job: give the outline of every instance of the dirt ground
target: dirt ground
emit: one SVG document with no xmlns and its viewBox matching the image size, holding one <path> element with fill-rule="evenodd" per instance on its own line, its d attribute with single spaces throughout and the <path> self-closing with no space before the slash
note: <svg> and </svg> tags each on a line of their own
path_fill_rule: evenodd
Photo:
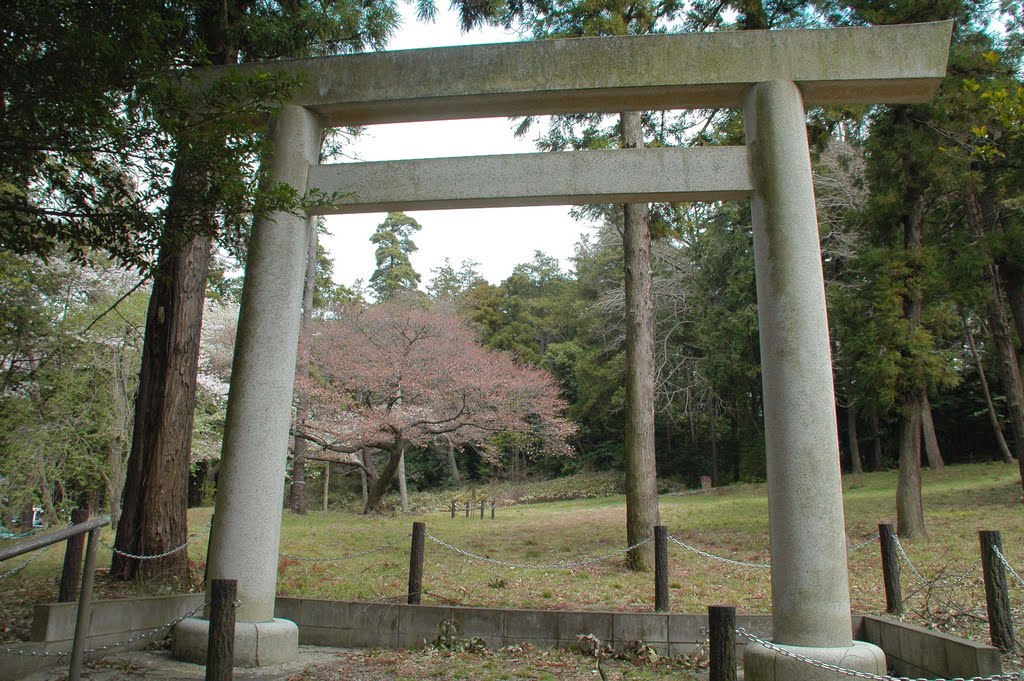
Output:
<svg viewBox="0 0 1024 681">
<path fill-rule="evenodd" d="M 430 679 L 573 681 L 617 680 L 706 679 L 706 673 L 695 673 L 672 663 L 637 665 L 617 660 L 605 660 L 599 672 L 595 659 L 572 653 L 525 647 L 467 654 L 436 651 L 371 651 L 300 646 L 300 657 L 291 663 L 256 669 L 235 669 L 235 681 L 423 681 Z M 122 652 L 88 662 L 83 678 L 93 681 L 151 681 L 205 679 L 205 667 L 172 659 L 167 651 Z M 67 667 L 62 665 L 27 676 L 22 681 L 62 681 L 67 678 Z"/>
</svg>

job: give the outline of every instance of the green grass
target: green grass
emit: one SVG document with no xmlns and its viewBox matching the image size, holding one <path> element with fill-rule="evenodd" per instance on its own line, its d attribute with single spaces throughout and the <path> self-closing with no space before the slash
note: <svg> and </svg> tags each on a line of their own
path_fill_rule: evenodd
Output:
<svg viewBox="0 0 1024 681">
<path fill-rule="evenodd" d="M 517 563 L 557 563 L 581 560 L 619 550 L 624 545 L 625 497 L 617 495 L 500 507 L 494 520 L 480 520 L 478 506 L 467 520 L 461 511 L 454 520 L 442 512 L 366 517 L 343 511 L 313 512 L 304 517 L 284 514 L 281 553 L 309 557 L 339 557 L 363 552 L 395 540 L 394 547 L 354 559 L 334 562 L 279 561 L 280 595 L 367 601 L 403 600 L 407 580 L 409 535 L 413 521 L 425 521 L 428 533 L 464 550 L 490 558 Z M 478 606 L 641 611 L 653 607 L 653 576 L 626 571 L 621 555 L 581 569 L 515 569 L 471 561 L 427 540 L 423 602 Z M 960 575 L 978 559 L 978 529 L 1001 530 L 1005 554 L 1014 566 L 1024 566 L 1024 510 L 1017 467 L 995 463 L 950 467 L 942 474 L 923 472 L 927 537 L 904 543 L 911 558 L 925 576 Z M 676 537 L 718 555 L 749 562 L 769 562 L 766 486 L 737 485 L 708 493 L 666 494 L 661 497 L 662 521 Z M 703 612 L 708 604 L 733 603 L 741 613 L 770 612 L 769 572 L 713 562 L 672 544 L 670 581 L 673 612 Z M 987 637 L 980 569 L 953 592 L 922 589 L 904 568 L 903 585 L 909 620 L 980 640 Z M 875 536 L 879 522 L 895 522 L 895 471 L 847 477 L 844 481 L 847 532 L 852 546 Z M 24 630 L 9 622 L 19 614 L 11 601 L 51 600 L 55 588 L 62 548 L 56 547 L 3 587 L 26 598 L 3 598 L 0 615 L 8 640 Z M 873 542 L 849 557 L 852 608 L 857 613 L 881 613 L 884 603 L 877 543 Z M 571 494 L 572 479 L 536 489 L 520 484 L 519 499 Z M 445 509 L 455 492 L 416 496 L 417 508 Z M 188 550 L 200 576 L 207 541 L 204 536 Z M 211 509 L 194 509 L 188 518 L 193 532 L 208 523 Z M 584 488 L 614 486 L 613 475 L 583 478 Z M 1024 589 L 1012 588 L 1013 607 L 1024 614 Z M 479 486 L 477 498 L 496 498 L 508 492 Z M 109 564 L 109 552 L 104 550 L 100 565 Z"/>
</svg>

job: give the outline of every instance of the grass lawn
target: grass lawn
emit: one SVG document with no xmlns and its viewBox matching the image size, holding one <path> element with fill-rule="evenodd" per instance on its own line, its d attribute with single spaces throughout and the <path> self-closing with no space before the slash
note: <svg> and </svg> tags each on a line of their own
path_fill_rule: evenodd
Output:
<svg viewBox="0 0 1024 681">
<path fill-rule="evenodd" d="M 622 495 L 499 507 L 495 519 L 480 520 L 478 505 L 468 518 L 441 511 L 457 491 L 416 496 L 416 505 L 436 512 L 366 518 L 347 511 L 313 512 L 302 518 L 285 513 L 281 553 L 306 558 L 343 558 L 394 542 L 390 547 L 360 557 L 326 562 L 280 558 L 278 590 L 280 595 L 375 601 L 402 600 L 407 582 L 409 532 L 413 521 L 425 521 L 428 534 L 470 553 L 506 562 L 540 564 L 575 562 L 619 551 L 624 545 L 625 507 Z M 555 609 L 650 610 L 653 606 L 653 575 L 627 572 L 621 555 L 588 566 L 569 569 L 523 569 L 473 561 L 428 539 L 424 573 L 424 603 Z M 925 578 L 958 577 L 978 561 L 978 529 L 1001 530 L 1005 556 L 1019 569 L 1024 566 L 1024 512 L 1017 466 L 993 463 L 950 467 L 942 474 L 923 471 L 927 537 L 904 543 L 908 554 Z M 662 521 L 673 536 L 709 552 L 736 560 L 759 563 L 769 562 L 765 485 L 735 485 L 708 493 L 665 494 L 661 498 Z M 895 471 L 845 477 L 844 483 L 847 529 L 851 549 L 869 542 L 849 555 L 852 610 L 863 613 L 880 613 L 885 609 L 878 546 L 873 540 L 880 522 L 895 523 Z M 732 603 L 742 612 L 770 612 L 769 571 L 713 561 L 672 544 L 670 588 L 673 612 L 703 612 L 708 604 Z M 980 640 L 988 638 L 980 567 L 952 589 L 926 588 L 903 566 L 903 589 L 909 621 Z M 0 614 L 0 636 L 13 641 L 27 632 L 27 603 L 53 600 L 63 548 L 56 546 L 20 574 L 5 581 Z M 188 549 L 200 577 L 207 544 L 204 535 Z M 609 490 L 609 475 L 577 479 L 580 489 Z M 1015 583 L 1011 588 L 1016 620 L 1024 623 L 1024 589 Z M 212 509 L 193 509 L 188 519 L 193 532 L 208 524 Z M 101 580 L 100 590 L 113 594 L 125 589 Z M 571 482 L 558 481 L 559 495 L 571 494 Z M 526 496 L 543 497 L 547 488 L 538 486 L 536 492 L 526 489 Z M 109 565 L 109 551 L 104 550 L 99 565 Z M 1016 667 L 1020 661 L 1008 657 L 1007 667 Z M 488 487 L 477 491 L 487 497 Z"/>
</svg>

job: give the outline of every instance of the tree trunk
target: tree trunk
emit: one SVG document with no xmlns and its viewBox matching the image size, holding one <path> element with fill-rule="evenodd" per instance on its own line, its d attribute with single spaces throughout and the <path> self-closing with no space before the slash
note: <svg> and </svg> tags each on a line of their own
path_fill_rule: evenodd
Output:
<svg viewBox="0 0 1024 681">
<path fill-rule="evenodd" d="M 406 479 L 406 473 L 404 455 L 405 449 L 403 445 L 399 458 L 397 474 L 400 496 L 400 500 L 402 512 L 406 514 L 410 513 Z"/>
<path fill-rule="evenodd" d="M 297 393 L 296 423 L 298 431 L 305 425 L 308 413 L 309 399 L 306 383 L 309 377 L 309 337 L 316 280 L 317 234 L 317 217 L 309 217 L 307 224 L 307 270 L 306 270 L 295 385 Z M 305 489 L 306 467 L 306 440 L 297 436 L 293 439 L 292 481 L 290 492 L 290 507 L 292 512 L 298 515 L 305 515 L 307 511 L 307 503 Z"/>
<path fill-rule="evenodd" d="M 902 410 L 900 425 L 899 468 L 897 491 L 897 517 L 899 536 L 908 538 L 926 535 L 921 487 L 920 453 L 921 443 L 921 414 L 926 398 L 926 385 L 920 383 L 906 388 L 900 398 Z M 912 274 L 908 275 L 903 298 L 904 317 L 908 323 L 909 335 L 913 335 L 922 323 L 924 303 L 922 287 L 914 280 L 920 265 L 920 255 L 923 245 L 923 219 L 921 213 L 920 198 L 912 187 L 906 190 L 905 199 L 909 207 L 908 213 L 902 218 L 904 247 Z"/>
<path fill-rule="evenodd" d="M 878 471 L 882 470 L 883 464 L 882 448 L 881 429 L 879 415 L 877 409 L 870 410 L 870 419 L 869 423 L 873 433 L 872 438 L 872 444 L 871 467 L 873 471 Z"/>
<path fill-rule="evenodd" d="M 394 478 L 396 474 L 404 452 L 404 447 L 403 443 L 397 443 L 389 452 L 389 459 L 370 488 L 363 513 L 380 512 L 381 503 L 389 485 Z"/>
<path fill-rule="evenodd" d="M 187 487 L 195 404 L 200 334 L 211 251 L 211 239 L 207 235 L 214 233 L 214 217 L 210 206 L 211 174 L 187 151 L 189 144 L 182 144 L 173 171 L 148 312 L 137 396 L 132 444 L 124 490 L 121 521 L 116 532 L 115 548 L 140 555 L 160 553 L 184 544 L 187 533 Z M 198 10 L 196 21 L 197 36 L 206 47 L 211 65 L 237 63 L 238 51 L 231 45 L 229 23 L 237 21 L 239 8 L 221 3 L 209 3 Z M 154 579 L 166 582 L 188 581 L 187 552 L 178 551 L 162 559 L 139 561 L 113 555 L 111 576 L 124 579 Z"/>
<path fill-rule="evenodd" d="M 717 437 L 717 408 L 713 406 L 710 422 L 711 460 L 711 468 L 712 486 L 717 487 L 721 485 L 719 466 L 719 453 Z"/>
<path fill-rule="evenodd" d="M 926 535 L 921 488 L 921 412 L 924 399 L 924 390 L 912 392 L 904 398 L 900 429 L 899 471 L 897 493 L 897 532 L 900 537 L 911 538 Z"/>
<path fill-rule="evenodd" d="M 176 235 L 184 233 L 208 233 L 210 218 L 201 203 L 208 191 L 207 173 L 197 170 L 188 158 L 180 158 L 175 167 L 151 298 L 149 302 L 131 448 L 125 482 L 121 517 L 114 544 L 119 551 L 144 555 L 160 554 L 184 543 L 187 536 L 187 497 L 200 336 L 211 247 L 209 238 L 197 236 L 182 245 Z M 117 578 L 186 582 L 188 577 L 187 554 L 181 550 L 161 559 L 140 561 L 114 554 L 110 573 Z"/>
<path fill-rule="evenodd" d="M 922 408 L 922 429 L 924 438 L 925 450 L 928 463 L 930 469 L 936 471 L 943 471 L 945 466 L 935 431 L 931 407 L 926 393 Z"/>
<path fill-rule="evenodd" d="M 331 463 L 329 462 L 325 462 L 322 499 L 322 511 L 327 512 L 328 510 Z M 365 474 L 360 470 L 361 474 L 365 480 Z"/>
<path fill-rule="evenodd" d="M 457 485 L 461 482 L 461 477 L 458 469 L 456 460 L 454 442 L 452 438 L 448 436 L 447 441 L 447 445 L 448 459 L 453 483 Z"/>
<path fill-rule="evenodd" d="M 1011 427 L 1014 441 L 1013 452 L 1020 465 L 1021 483 L 1024 488 L 1024 383 L 1013 339 L 1000 270 L 990 253 L 985 275 L 989 281 L 992 293 L 988 306 L 988 316 L 990 332 L 997 351 L 999 371 L 1006 394 Z M 995 210 L 990 206 L 993 202 L 985 197 L 978 197 L 973 181 L 967 183 L 967 215 L 975 236 L 981 237 L 995 225 Z"/>
<path fill-rule="evenodd" d="M 851 402 L 847 409 L 847 419 L 849 448 L 850 452 L 851 472 L 854 474 L 860 474 L 864 472 L 863 464 L 860 452 L 857 425 L 857 412 L 856 405 Z"/>
<path fill-rule="evenodd" d="M 624 236 L 626 323 L 626 423 L 625 427 L 627 542 L 630 546 L 653 536 L 653 529 L 659 522 L 656 473 L 654 401 L 655 395 L 651 242 L 647 204 L 625 204 L 624 209 Z M 643 135 L 639 111 L 621 113 L 623 148 L 639 148 L 643 146 Z M 627 565 L 633 571 L 647 571 L 654 567 L 654 544 L 650 542 L 627 553 Z"/>
<path fill-rule="evenodd" d="M 967 341 L 978 372 L 980 382 L 986 402 L 989 419 L 1004 463 L 1014 463 L 1014 459 L 1006 442 L 991 395 L 982 360 L 977 348 L 965 314 L 961 313 L 962 320 Z"/>
</svg>

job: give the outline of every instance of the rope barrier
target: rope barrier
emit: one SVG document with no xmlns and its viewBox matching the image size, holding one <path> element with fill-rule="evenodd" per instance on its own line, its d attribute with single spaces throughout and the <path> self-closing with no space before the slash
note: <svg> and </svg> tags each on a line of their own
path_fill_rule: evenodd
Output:
<svg viewBox="0 0 1024 681">
<path fill-rule="evenodd" d="M 805 656 L 761 638 L 741 627 L 736 629 L 736 633 L 740 636 L 767 649 L 771 650 L 781 655 L 816 668 L 842 675 L 875 681 L 1019 681 L 1024 678 L 1024 673 L 1019 672 L 981 677 L 955 677 L 951 679 L 928 679 L 921 677 L 912 677 L 881 675 L 846 668 L 811 658 Z"/>
<path fill-rule="evenodd" d="M 166 557 L 183 550 L 212 528 L 212 522 L 197 532 L 189 536 L 185 543 L 181 545 L 160 554 L 152 555 L 142 555 L 132 554 L 118 549 L 104 541 L 100 540 L 100 544 L 116 554 L 126 558 L 137 560 L 154 560 Z"/>
<path fill-rule="evenodd" d="M 85 654 L 100 652 L 121 647 L 149 638 L 162 631 L 168 630 L 186 619 L 194 616 L 210 604 L 206 602 L 191 611 L 172 621 L 121 641 L 85 650 Z M 70 651 L 64 652 L 56 652 L 21 650 L 9 648 L 0 648 L 0 654 L 34 657 L 65 657 L 70 655 Z M 241 605 L 240 601 L 234 601 L 235 608 Z"/>
<path fill-rule="evenodd" d="M 489 563 L 509 568 L 517 568 L 538 570 L 549 569 L 571 569 L 589 566 L 616 556 L 624 554 L 649 542 L 653 541 L 653 536 L 648 537 L 637 543 L 611 553 L 580 561 L 545 564 L 520 564 L 494 559 L 469 552 L 454 546 L 428 533 L 426 537 L 436 543 L 454 552 L 476 561 Z"/>
</svg>

